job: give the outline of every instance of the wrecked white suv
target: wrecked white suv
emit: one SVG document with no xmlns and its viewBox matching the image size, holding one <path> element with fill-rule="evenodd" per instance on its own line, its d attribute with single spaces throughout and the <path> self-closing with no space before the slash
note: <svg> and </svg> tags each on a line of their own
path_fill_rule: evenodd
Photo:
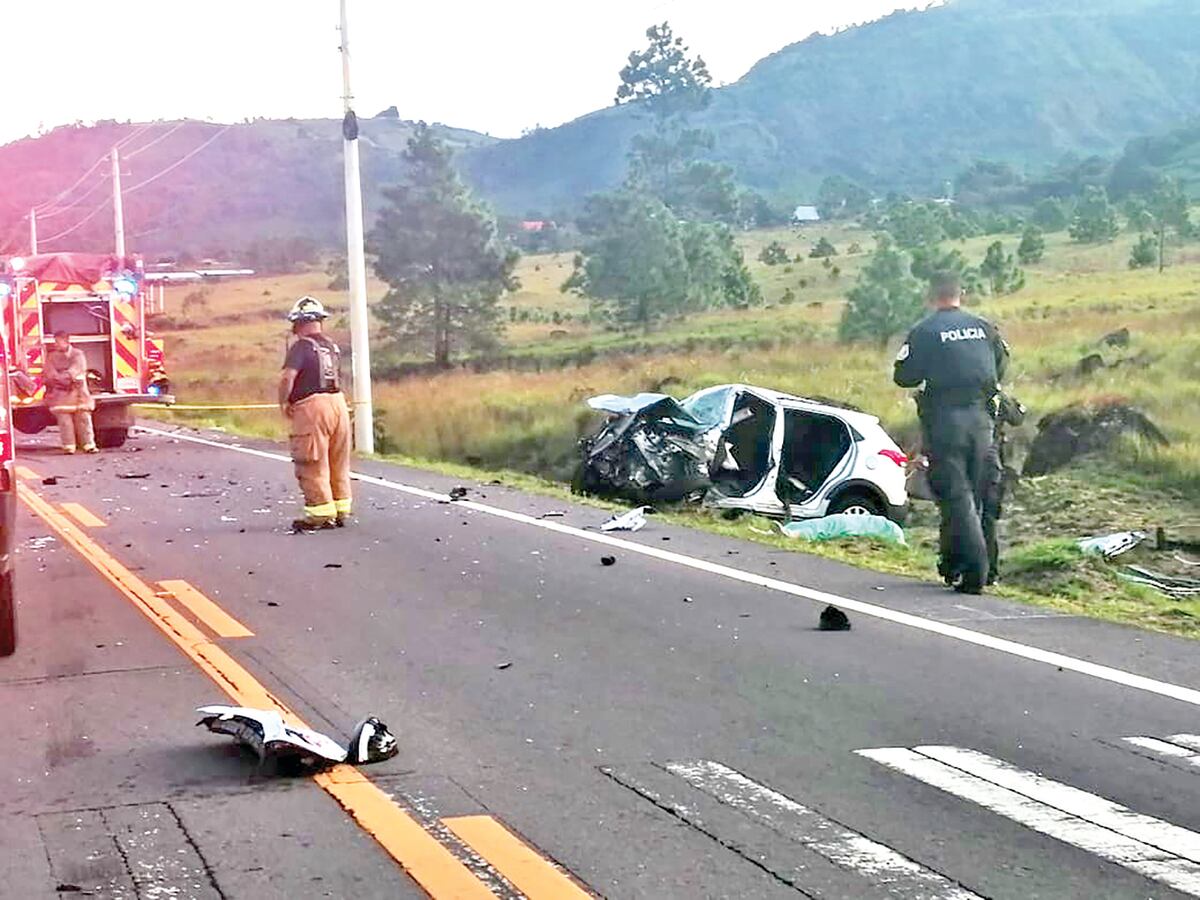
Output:
<svg viewBox="0 0 1200 900">
<path fill-rule="evenodd" d="M 581 442 L 581 463 L 574 486 L 581 492 L 623 497 L 638 502 L 672 501 L 703 496 L 707 506 L 748 511 L 777 518 L 816 518 L 835 513 L 878 514 L 902 523 L 907 511 L 906 472 L 907 458 L 872 415 L 758 387 L 735 384 L 706 388 L 680 402 L 661 394 L 640 394 L 634 397 L 601 396 L 590 399 L 588 405 L 610 416 L 599 432 Z"/>
</svg>

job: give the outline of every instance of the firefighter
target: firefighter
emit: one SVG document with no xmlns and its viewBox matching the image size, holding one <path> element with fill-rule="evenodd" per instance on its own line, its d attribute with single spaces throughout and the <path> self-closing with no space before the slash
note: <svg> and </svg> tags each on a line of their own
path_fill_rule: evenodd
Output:
<svg viewBox="0 0 1200 900">
<path fill-rule="evenodd" d="M 69 333 L 60 331 L 54 334 L 53 349 L 48 353 L 45 367 L 46 403 L 57 421 L 63 452 L 74 455 L 78 448 L 91 455 L 99 452 L 95 442 L 92 414 L 96 404 L 90 393 L 87 382 L 88 367 L 85 355 L 80 349 L 71 346 Z"/>
<path fill-rule="evenodd" d="M 336 343 L 323 333 L 322 324 L 328 315 L 320 301 L 306 295 L 296 301 L 287 318 L 297 339 L 286 356 L 279 385 L 279 404 L 290 425 L 290 445 L 297 478 L 304 495 L 304 516 L 293 523 L 295 531 L 312 531 L 346 525 L 352 512 L 350 466 L 351 436 L 348 406 L 340 385 L 340 351 Z"/>
<path fill-rule="evenodd" d="M 993 324 L 961 309 L 962 291 L 957 277 L 943 276 L 936 278 L 930 293 L 931 314 L 912 329 L 896 357 L 893 378 L 900 387 L 912 388 L 925 385 L 917 400 L 923 440 L 929 460 L 929 482 L 940 511 L 940 575 L 960 593 L 981 593 L 988 578 L 988 556 L 980 512 L 982 494 L 988 478 L 987 459 L 993 444 L 993 423 L 987 406 L 1007 368 L 1008 349 Z"/>
</svg>

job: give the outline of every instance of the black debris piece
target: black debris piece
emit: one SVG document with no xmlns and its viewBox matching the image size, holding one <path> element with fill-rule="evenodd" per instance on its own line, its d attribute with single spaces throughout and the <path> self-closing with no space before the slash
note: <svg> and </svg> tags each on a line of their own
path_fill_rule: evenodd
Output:
<svg viewBox="0 0 1200 900">
<path fill-rule="evenodd" d="M 325 569 L 339 569 L 343 567 L 343 565 L 339 563 L 326 563 L 324 566 Z"/>
<path fill-rule="evenodd" d="M 468 492 L 467 488 L 463 486 L 456 486 L 450 490 L 448 494 L 450 500 L 455 501 L 463 499 L 467 496 Z"/>
<path fill-rule="evenodd" d="M 42 484 L 46 486 L 53 486 L 58 484 L 58 478 L 55 476 L 51 476 L 42 479 Z"/>
<path fill-rule="evenodd" d="M 275 601 L 268 601 L 267 600 L 266 605 L 270 607 L 277 607 L 281 604 Z"/>
<path fill-rule="evenodd" d="M 603 566 L 607 567 L 615 565 L 616 561 L 616 556 L 606 555 L 601 557 L 601 562 Z"/>
<path fill-rule="evenodd" d="M 660 538 L 662 539 L 661 540 L 665 542 L 669 541 L 672 539 L 668 536 L 664 536 Z"/>
<path fill-rule="evenodd" d="M 685 603 L 690 603 L 695 602 L 693 598 L 689 596 L 685 596 L 683 599 L 684 604 Z"/>
<path fill-rule="evenodd" d="M 510 661 L 506 661 L 498 664 L 494 667 L 498 670 L 505 670 L 510 668 L 514 664 Z"/>
<path fill-rule="evenodd" d="M 851 625 L 849 620 L 845 613 L 833 605 L 829 605 L 821 613 L 818 627 L 820 631 L 847 631 L 851 629 Z"/>
<path fill-rule="evenodd" d="M 60 883 L 56 885 L 55 890 L 59 893 L 83 893 L 84 889 L 79 885 L 68 883 Z"/>
<path fill-rule="evenodd" d="M 117 475 L 118 479 L 131 480 L 149 479 L 151 473 L 147 472 L 145 473 L 135 473 L 132 472 L 128 473 L 118 473 Z"/>
<path fill-rule="evenodd" d="M 550 512 L 544 513 L 538 516 L 539 519 L 556 518 L 564 517 L 566 513 L 559 511 Z"/>
</svg>

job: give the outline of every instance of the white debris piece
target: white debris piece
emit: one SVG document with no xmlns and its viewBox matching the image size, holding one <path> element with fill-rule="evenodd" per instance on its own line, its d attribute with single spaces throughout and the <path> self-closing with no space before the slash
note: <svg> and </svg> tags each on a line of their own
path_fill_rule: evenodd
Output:
<svg viewBox="0 0 1200 900">
<path fill-rule="evenodd" d="M 635 532 L 641 530 L 646 524 L 646 513 L 652 509 L 651 507 L 643 506 L 622 515 L 615 516 L 600 526 L 602 532 L 624 531 Z"/>
<path fill-rule="evenodd" d="M 253 750 L 262 762 L 270 758 L 291 763 L 302 768 L 324 768 L 330 765 L 346 762 L 357 764 L 379 762 L 395 756 L 398 751 L 397 741 L 385 724 L 375 717 L 367 717 L 358 724 L 348 747 L 343 747 L 326 735 L 301 727 L 287 724 L 278 711 L 215 705 L 197 708 L 204 717 L 198 724 L 207 726 L 210 731 L 230 735 Z"/>
<path fill-rule="evenodd" d="M 1086 554 L 1100 555 L 1107 559 L 1111 559 L 1121 555 L 1133 549 L 1146 540 L 1148 536 L 1145 532 L 1135 531 L 1131 531 L 1081 539 L 1078 543 L 1080 550 Z"/>
</svg>

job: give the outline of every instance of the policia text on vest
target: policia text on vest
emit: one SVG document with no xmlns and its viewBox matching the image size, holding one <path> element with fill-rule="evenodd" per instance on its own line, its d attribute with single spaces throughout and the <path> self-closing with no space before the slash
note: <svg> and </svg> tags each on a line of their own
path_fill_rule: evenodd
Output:
<svg viewBox="0 0 1200 900">
<path fill-rule="evenodd" d="M 957 286 L 942 286 L 935 300 L 938 309 L 912 329 L 895 360 L 894 381 L 906 389 L 925 385 L 917 401 L 924 449 L 929 459 L 929 481 L 941 513 L 939 573 L 961 592 L 980 593 L 989 577 L 988 553 L 980 517 L 981 502 L 991 474 L 989 463 L 994 437 L 994 423 L 987 406 L 1007 368 L 1009 350 L 992 323 L 961 309 Z"/>
</svg>

